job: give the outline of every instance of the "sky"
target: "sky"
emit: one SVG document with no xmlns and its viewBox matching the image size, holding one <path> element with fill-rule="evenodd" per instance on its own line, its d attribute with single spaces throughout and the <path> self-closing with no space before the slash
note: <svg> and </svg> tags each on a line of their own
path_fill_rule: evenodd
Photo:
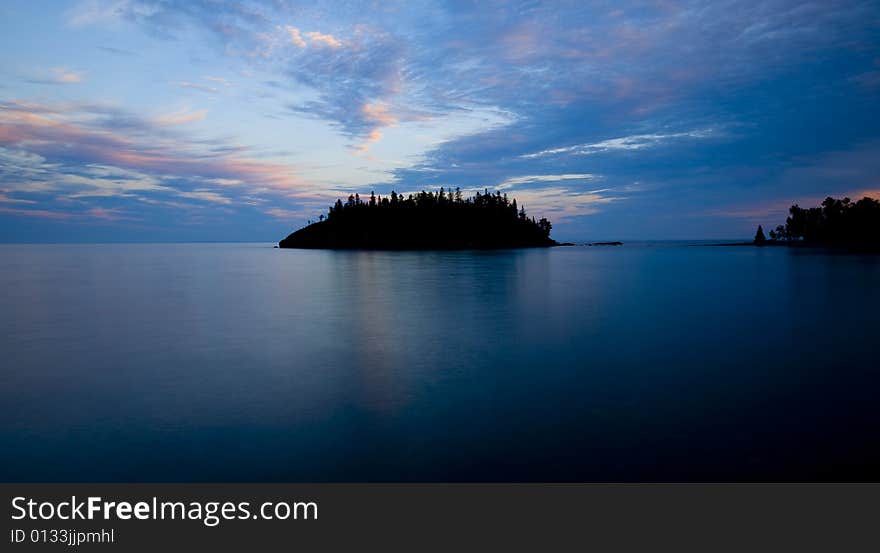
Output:
<svg viewBox="0 0 880 553">
<path fill-rule="evenodd" d="M 880 3 L 851 1 L 440 2 L 324 2 L 173 0 L 24 1 L 0 2 L 0 242 L 276 241 L 317 217 L 338 197 L 460 187 L 465 194 L 486 188 L 506 192 L 532 215 L 552 220 L 554 237 L 561 240 L 747 238 L 759 223 L 768 228 L 783 222 L 790 204 L 814 205 L 827 196 L 880 196 Z"/>
</svg>

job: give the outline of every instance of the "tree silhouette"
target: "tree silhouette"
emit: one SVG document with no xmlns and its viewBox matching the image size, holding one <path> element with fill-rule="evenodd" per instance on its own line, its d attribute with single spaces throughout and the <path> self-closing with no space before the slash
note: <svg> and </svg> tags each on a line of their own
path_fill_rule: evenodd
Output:
<svg viewBox="0 0 880 553">
<path fill-rule="evenodd" d="M 766 238 L 764 234 L 763 229 L 761 225 L 759 225 L 756 232 L 754 239 L 754 244 L 759 245 L 764 245 L 766 241 Z"/>
<path fill-rule="evenodd" d="M 293 233 L 278 244 L 282 247 L 327 248 L 427 249 L 502 248 L 551 246 L 557 243 L 549 237 L 553 226 L 547 218 L 528 217 L 523 206 L 499 191 L 491 192 L 487 189 L 468 198 L 463 198 L 459 188 L 454 192 L 441 188 L 438 192 L 422 191 L 404 196 L 392 190 L 389 199 L 371 193 L 369 202 L 362 202 L 358 194 L 350 195 L 344 204 L 340 198 L 331 207 L 326 217 Z"/>
<path fill-rule="evenodd" d="M 880 201 L 866 196 L 855 202 L 848 198 L 838 199 L 827 197 L 818 207 L 802 208 L 796 204 L 791 206 L 784 226 L 780 225 L 770 233 L 771 240 L 813 245 L 844 246 L 875 249 L 880 248 Z"/>
</svg>

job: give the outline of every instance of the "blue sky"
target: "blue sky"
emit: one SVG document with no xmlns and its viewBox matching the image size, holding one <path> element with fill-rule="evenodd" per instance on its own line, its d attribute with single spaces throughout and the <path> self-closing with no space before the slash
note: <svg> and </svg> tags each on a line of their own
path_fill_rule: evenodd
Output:
<svg viewBox="0 0 880 553">
<path fill-rule="evenodd" d="M 347 194 L 461 187 L 465 191 L 501 188 L 532 214 L 552 219 L 556 239 L 747 238 L 759 222 L 771 227 L 783 221 L 790 203 L 814 204 L 827 195 L 880 196 L 880 8 L 876 2 L 478 2 L 347 2 L 90 0 L 70 3 L 32 0 L 0 3 L 0 241 L 125 241 L 278 240 Z"/>
</svg>

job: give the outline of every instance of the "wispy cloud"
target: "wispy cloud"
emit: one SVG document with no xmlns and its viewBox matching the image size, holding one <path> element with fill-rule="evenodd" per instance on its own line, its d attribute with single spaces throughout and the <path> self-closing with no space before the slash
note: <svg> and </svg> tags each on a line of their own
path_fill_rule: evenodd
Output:
<svg viewBox="0 0 880 553">
<path fill-rule="evenodd" d="M 339 39 L 332 35 L 314 31 L 305 33 L 305 35 L 309 40 L 311 44 L 335 49 L 341 48 L 343 44 Z"/>
<path fill-rule="evenodd" d="M 707 206 L 748 206 L 783 198 L 877 188 L 875 164 L 866 153 L 820 167 L 807 164 L 832 151 L 847 152 L 878 139 L 878 21 L 880 10 L 876 2 L 711 1 L 586 3 L 579 2 L 415 3 L 393 0 L 370 6 L 356 2 L 289 3 L 272 0 L 85 0 L 63 14 L 71 45 L 100 25 L 102 32 L 53 63 L 66 67 L 29 74 L 2 83 L 4 98 L 38 96 L 44 104 L 0 108 L 0 189 L 6 197 L 38 204 L 4 203 L 7 209 L 50 209 L 47 198 L 66 198 L 71 204 L 106 201 L 106 206 L 201 206 L 200 211 L 274 208 L 292 217 L 342 187 L 499 187 L 529 200 L 529 207 L 588 227 L 575 213 L 595 212 L 605 228 L 642 227 L 665 216 L 678 233 L 677 216 Z M 33 52 L 16 52 L 16 67 L 40 67 L 56 49 L 42 51 L 36 40 Z M 190 98 L 193 109 L 168 112 L 160 108 L 179 97 Z M 138 53 L 125 62 L 94 50 L 101 42 L 106 54 L 125 49 Z M 99 102 L 110 96 L 133 102 L 128 110 Z M 173 60 L 156 72 L 150 61 L 161 55 Z M 305 169 L 284 161 L 300 155 L 311 165 Z M 220 140 L 204 136 L 211 131 L 238 135 Z M 633 182 L 649 183 L 640 192 L 626 188 Z M 616 221 L 604 216 L 618 210 L 627 215 Z M 249 120 L 247 129 L 237 130 L 234 120 Z M 69 86 L 29 87 L 26 82 Z M 91 94 L 91 105 L 73 103 Z M 131 174 L 98 174 L 111 168 Z"/>
<path fill-rule="evenodd" d="M 124 18 L 131 10 L 146 10 L 150 4 L 126 0 L 84 0 L 66 12 L 68 25 L 75 27 L 80 27 L 103 24 L 116 24 Z"/>
<path fill-rule="evenodd" d="M 76 217 L 76 214 L 68 212 L 39 209 L 28 209 L 8 208 L 0 205 L 0 212 L 9 215 L 43 218 L 47 219 L 64 220 Z"/>
<path fill-rule="evenodd" d="M 298 28 L 291 26 L 286 26 L 285 29 L 289 36 L 290 40 L 294 46 L 301 48 L 305 48 L 307 45 L 305 41 L 302 36 L 302 34 Z"/>
<path fill-rule="evenodd" d="M 272 197 L 274 203 L 283 205 L 296 197 L 320 197 L 320 192 L 299 176 L 295 167 L 248 158 L 235 148 L 219 153 L 198 148 L 198 142 L 178 133 L 170 134 L 164 128 L 200 118 L 200 112 L 181 111 L 153 121 L 139 120 L 128 114 L 125 132 L 118 130 L 113 119 L 105 119 L 107 108 L 83 105 L 51 105 L 6 102 L 0 105 L 0 180 L 3 184 L 3 199 L 28 201 L 34 194 L 79 201 L 91 198 L 112 198 L 138 200 L 146 198 L 177 198 L 213 204 L 234 205 L 255 205 L 254 198 Z"/>
<path fill-rule="evenodd" d="M 10 197 L 4 193 L 0 193 L 0 204 L 33 204 L 37 202 L 30 200 Z"/>
<path fill-rule="evenodd" d="M 68 85 L 81 83 L 85 78 L 84 73 L 72 70 L 67 68 L 60 67 L 50 69 L 37 76 L 28 79 L 29 82 L 39 84 Z"/>
<path fill-rule="evenodd" d="M 83 211 L 83 216 L 95 220 L 112 222 L 130 220 L 137 220 L 137 218 L 131 216 L 121 209 L 113 208 L 93 207 Z"/>
<path fill-rule="evenodd" d="M 271 208 L 266 210 L 265 209 L 265 213 L 279 219 L 291 221 L 300 219 L 303 215 L 301 211 L 277 208 Z"/>
<path fill-rule="evenodd" d="M 575 180 L 591 180 L 597 178 L 595 174 L 560 174 L 556 175 L 532 175 L 513 177 L 507 178 L 495 188 L 502 190 L 526 184 L 556 182 Z"/>
<path fill-rule="evenodd" d="M 196 90 L 212 94 L 216 94 L 219 93 L 219 89 L 217 87 L 204 84 L 200 83 L 196 83 L 187 81 L 177 81 L 172 83 L 182 88 L 187 88 Z"/>
<path fill-rule="evenodd" d="M 197 189 L 197 190 L 185 192 L 178 192 L 178 196 L 185 198 L 196 199 L 209 202 L 223 204 L 234 204 L 233 200 L 216 191 L 205 189 Z"/>
<path fill-rule="evenodd" d="M 603 205 L 624 200 L 625 197 L 605 194 L 608 190 L 581 191 L 565 187 L 549 187 L 547 188 L 518 190 L 515 194 L 517 201 L 532 213 L 536 213 L 550 218 L 555 222 L 564 222 L 579 216 L 592 215 L 598 213 Z"/>
<path fill-rule="evenodd" d="M 196 82 L 183 80 L 181 81 L 176 81 L 172 83 L 178 87 L 200 91 L 210 94 L 219 94 L 221 91 L 221 87 L 225 89 L 230 87 L 231 83 L 226 78 L 215 76 L 206 76 L 201 79 L 208 82 Z"/>
<path fill-rule="evenodd" d="M 291 25 L 287 25 L 282 28 L 290 42 L 294 46 L 301 49 L 310 46 L 321 48 L 329 48 L 335 50 L 343 47 L 343 41 L 331 34 L 314 31 L 304 32 L 300 29 Z M 270 36 L 265 38 L 271 40 Z"/>
<path fill-rule="evenodd" d="M 701 139 L 711 137 L 718 133 L 709 129 L 663 134 L 641 134 L 609 139 L 597 142 L 581 144 L 557 148 L 548 149 L 520 156 L 525 159 L 531 159 L 549 156 L 564 155 L 590 155 L 614 151 L 625 151 L 640 150 L 648 148 L 658 147 L 671 141 L 683 139 Z"/>
<path fill-rule="evenodd" d="M 397 116 L 391 113 L 389 106 L 383 103 L 368 103 L 361 106 L 361 111 L 364 117 L 365 121 L 372 123 L 373 127 L 362 142 L 356 146 L 357 150 L 363 152 L 369 149 L 369 146 L 383 137 L 382 133 L 379 129 L 396 125 L 399 121 Z"/>
<path fill-rule="evenodd" d="M 231 86 L 229 80 L 223 77 L 215 76 L 209 76 L 204 77 L 205 80 L 216 83 L 225 87 Z"/>
<path fill-rule="evenodd" d="M 207 109 L 192 111 L 186 108 L 174 112 L 161 115 L 154 118 L 155 123 L 162 126 L 167 126 L 182 125 L 203 120 L 207 114 Z"/>
<path fill-rule="evenodd" d="M 0 213 L 16 216 L 60 221 L 103 222 L 114 222 L 136 220 L 138 219 L 132 216 L 121 209 L 94 207 L 78 211 L 66 211 L 56 210 L 7 208 L 0 205 Z"/>
<path fill-rule="evenodd" d="M 106 46 L 97 46 L 98 49 L 105 52 L 119 56 L 132 57 L 139 55 L 131 50 L 121 48 Z"/>
</svg>

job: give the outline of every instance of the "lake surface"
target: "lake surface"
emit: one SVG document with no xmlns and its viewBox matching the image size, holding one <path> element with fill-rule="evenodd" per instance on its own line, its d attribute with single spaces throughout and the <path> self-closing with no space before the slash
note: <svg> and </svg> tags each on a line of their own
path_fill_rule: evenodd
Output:
<svg viewBox="0 0 880 553">
<path fill-rule="evenodd" d="M 0 253 L 0 481 L 549 481 L 880 480 L 880 257 L 778 248 L 698 247 L 669 243 L 492 252 L 351 252 L 279 250 L 263 244 L 114 245 L 2 245 Z"/>
</svg>

